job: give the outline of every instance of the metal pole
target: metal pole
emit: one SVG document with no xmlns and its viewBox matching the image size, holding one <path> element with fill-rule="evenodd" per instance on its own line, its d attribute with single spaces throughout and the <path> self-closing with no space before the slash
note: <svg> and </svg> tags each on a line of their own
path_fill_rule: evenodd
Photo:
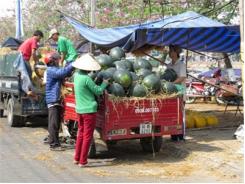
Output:
<svg viewBox="0 0 245 184">
<path fill-rule="evenodd" d="M 244 51 L 244 0 L 239 0 L 239 5 L 240 21 L 240 41 L 241 39 L 240 44 L 240 59 L 242 62 L 242 84 L 243 98 L 245 94 L 244 87 L 244 62 L 245 58 Z M 245 116 L 244 119 L 245 121 Z"/>
<path fill-rule="evenodd" d="M 91 4 L 91 16 L 90 14 L 91 18 L 90 16 L 91 20 L 90 21 L 92 22 L 90 22 L 92 27 L 95 27 L 96 23 L 95 10 L 96 12 L 96 0 L 90 0 Z"/>
<path fill-rule="evenodd" d="M 95 27 L 96 25 L 96 18 L 95 14 L 96 8 L 96 0 L 90 0 L 90 5 L 91 9 L 90 16 L 90 21 L 91 27 Z M 90 43 L 90 52 L 93 53 L 94 53 L 94 48 L 93 43 Z"/>
</svg>

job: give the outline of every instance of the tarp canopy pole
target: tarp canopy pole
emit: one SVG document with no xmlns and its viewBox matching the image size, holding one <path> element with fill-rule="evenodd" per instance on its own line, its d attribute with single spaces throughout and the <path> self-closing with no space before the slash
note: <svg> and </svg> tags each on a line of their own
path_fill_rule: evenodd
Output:
<svg viewBox="0 0 245 184">
<path fill-rule="evenodd" d="M 153 59 L 158 61 L 159 62 L 164 65 L 168 65 L 165 63 L 161 60 L 157 58 L 156 58 L 153 56 L 143 51 L 140 51 L 147 56 L 148 56 Z"/>
</svg>

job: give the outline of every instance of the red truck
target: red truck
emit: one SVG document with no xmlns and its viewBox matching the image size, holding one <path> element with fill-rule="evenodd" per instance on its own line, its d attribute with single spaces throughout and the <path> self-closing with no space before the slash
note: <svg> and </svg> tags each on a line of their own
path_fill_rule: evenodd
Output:
<svg viewBox="0 0 245 184">
<path fill-rule="evenodd" d="M 174 140 L 179 136 L 183 136 L 184 129 L 183 118 L 183 101 L 182 96 L 171 98 L 159 98 L 154 100 L 150 98 L 148 98 L 137 100 L 112 100 L 109 94 L 105 93 L 99 100 L 99 107 L 97 115 L 97 121 L 96 128 L 100 134 L 102 140 L 106 142 L 109 145 L 113 144 L 120 140 L 133 139 L 139 139 L 143 150 L 147 152 L 158 152 L 161 147 L 163 135 L 170 135 Z M 77 121 L 77 115 L 75 111 L 75 102 L 74 89 L 70 94 L 66 94 L 64 98 L 64 123 L 68 125 Z M 73 89 L 73 83 L 66 83 L 66 86 Z"/>
</svg>

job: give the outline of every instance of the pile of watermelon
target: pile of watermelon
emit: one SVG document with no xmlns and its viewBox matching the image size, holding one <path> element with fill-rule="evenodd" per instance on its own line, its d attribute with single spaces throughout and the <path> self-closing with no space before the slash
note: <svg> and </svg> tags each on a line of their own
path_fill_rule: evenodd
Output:
<svg viewBox="0 0 245 184">
<path fill-rule="evenodd" d="M 105 79 L 110 79 L 110 84 L 107 89 L 107 91 L 115 96 L 124 97 L 144 97 L 150 93 L 156 94 L 163 93 L 168 94 L 177 93 L 178 91 L 175 85 L 171 82 L 175 80 L 177 77 L 176 73 L 172 70 L 168 69 L 163 73 L 154 72 L 152 69 L 159 66 L 159 62 L 152 60 L 147 60 L 143 58 L 139 58 L 132 60 L 125 58 L 125 52 L 119 47 L 115 47 L 110 50 L 109 54 L 102 54 L 96 57 L 97 60 L 101 66 L 102 70 L 98 72 L 94 73 L 90 73 L 90 76 L 95 79 L 97 84 L 99 84 Z"/>
</svg>

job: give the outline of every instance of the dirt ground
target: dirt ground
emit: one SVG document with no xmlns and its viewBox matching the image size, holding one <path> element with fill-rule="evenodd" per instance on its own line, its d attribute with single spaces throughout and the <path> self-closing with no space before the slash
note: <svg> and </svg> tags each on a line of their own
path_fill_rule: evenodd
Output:
<svg viewBox="0 0 245 184">
<path fill-rule="evenodd" d="M 115 146 L 113 150 L 118 159 L 113 162 L 113 171 L 110 167 L 95 169 L 89 169 L 89 172 L 99 175 L 111 176 L 114 175 L 123 175 L 132 178 L 138 178 L 147 177 L 152 178 L 152 182 L 160 182 L 163 180 L 179 182 L 243 182 L 244 177 L 243 174 L 244 169 L 243 164 L 243 154 L 241 154 L 242 143 L 232 137 L 238 125 L 243 124 L 243 114 L 238 114 L 235 116 L 236 107 L 232 106 L 228 107 L 228 111 L 224 114 L 224 110 L 225 106 L 218 106 L 215 104 L 200 103 L 198 104 L 187 105 L 187 109 L 196 110 L 217 116 L 219 120 L 219 125 L 215 127 L 208 127 L 201 129 L 187 129 L 185 141 L 175 143 L 170 141 L 169 137 L 165 137 L 161 151 L 155 155 L 146 155 L 140 151 L 140 147 L 138 141 L 124 141 Z"/>
<path fill-rule="evenodd" d="M 96 143 L 98 154 L 96 158 L 88 160 L 92 163 L 93 167 L 85 168 L 80 169 L 72 164 L 74 149 L 68 149 L 64 152 L 50 152 L 47 145 L 42 144 L 42 140 L 47 134 L 46 128 L 38 125 L 31 125 L 21 128 L 11 128 L 6 125 L 6 118 L 0 118 L 0 142 L 1 150 L 0 181 L 3 182 L 236 182 L 243 183 L 244 179 L 244 155 L 241 150 L 243 144 L 238 140 L 234 139 L 233 135 L 238 125 L 243 123 L 243 114 L 234 115 L 234 111 L 235 107 L 229 107 L 228 112 L 224 114 L 224 106 L 218 106 L 214 104 L 197 103 L 199 104 L 187 105 L 187 109 L 203 111 L 214 114 L 218 117 L 220 124 L 216 127 L 209 127 L 201 129 L 186 129 L 186 141 L 172 142 L 169 137 L 164 137 L 163 145 L 160 151 L 154 155 L 143 153 L 138 140 L 121 141 L 109 151 L 105 151 L 104 145 L 98 139 Z M 12 142 L 16 144 L 8 144 Z"/>
</svg>

